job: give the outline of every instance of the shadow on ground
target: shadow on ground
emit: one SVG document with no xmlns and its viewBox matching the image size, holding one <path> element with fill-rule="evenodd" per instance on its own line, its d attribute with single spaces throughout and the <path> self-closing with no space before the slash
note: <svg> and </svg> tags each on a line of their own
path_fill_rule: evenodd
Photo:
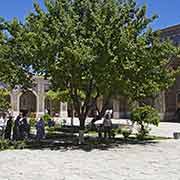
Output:
<svg viewBox="0 0 180 180">
<path fill-rule="evenodd" d="M 155 144 L 159 142 L 158 140 L 145 140 L 141 141 L 134 138 L 130 138 L 126 139 L 126 140 L 122 138 L 106 139 L 100 139 L 96 137 L 85 137 L 85 142 L 83 145 L 79 145 L 78 142 L 78 136 L 74 134 L 60 133 L 49 133 L 51 134 L 47 134 L 46 139 L 40 141 L 34 140 L 30 140 L 26 142 L 26 148 L 31 149 L 37 150 L 40 149 L 60 150 L 64 151 L 69 150 L 76 150 L 80 149 L 86 151 L 90 151 L 96 149 L 102 150 L 106 150 L 119 147 L 120 149 L 122 146 L 123 145 L 142 145 L 142 146 Z"/>
</svg>

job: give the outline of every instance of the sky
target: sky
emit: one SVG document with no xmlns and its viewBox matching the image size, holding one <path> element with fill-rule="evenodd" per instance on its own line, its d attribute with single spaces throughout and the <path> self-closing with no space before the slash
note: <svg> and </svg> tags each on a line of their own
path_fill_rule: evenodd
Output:
<svg viewBox="0 0 180 180">
<path fill-rule="evenodd" d="M 155 30 L 178 24 L 180 24 L 180 0 L 137 0 L 138 5 L 146 4 L 147 5 L 148 13 L 147 11 L 148 16 L 150 16 L 154 14 L 156 14 L 160 17 L 154 23 L 153 21 L 152 28 Z M 25 17 L 33 10 L 33 0 L 2 0 L 0 7 L 0 16 L 4 17 L 6 20 L 10 20 L 14 17 L 16 17 L 22 21 L 24 21 Z M 43 6 L 43 0 L 36 0 L 41 4 L 39 5 Z"/>
</svg>

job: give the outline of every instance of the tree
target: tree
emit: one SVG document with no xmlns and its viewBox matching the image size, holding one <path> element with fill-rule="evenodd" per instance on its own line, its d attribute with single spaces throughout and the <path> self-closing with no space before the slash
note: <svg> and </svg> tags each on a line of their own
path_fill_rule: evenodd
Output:
<svg viewBox="0 0 180 180">
<path fill-rule="evenodd" d="M 21 25 L 17 19 L 15 19 L 8 23 L 4 19 L 0 17 L 0 81 L 7 84 L 10 89 L 10 87 L 12 88 L 16 85 L 20 85 L 23 87 L 28 87 L 31 83 L 30 78 L 31 80 L 31 75 L 30 66 L 29 64 L 24 62 L 23 59 L 27 58 L 25 53 L 21 52 L 24 48 L 19 46 L 23 39 L 20 37 L 21 31 L 23 31 L 22 25 Z"/>
<path fill-rule="evenodd" d="M 20 62 L 21 66 L 25 67 L 27 71 L 30 66 L 32 72 L 49 77 L 55 90 L 68 92 L 69 96 L 78 115 L 81 129 L 84 129 L 85 121 L 89 111 L 92 107 L 93 102 L 97 102 L 98 97 L 103 96 L 107 101 L 102 109 L 101 116 L 106 109 L 109 99 L 116 95 L 120 94 L 129 98 L 135 102 L 159 92 L 172 84 L 175 71 L 166 67 L 172 56 L 176 55 L 176 48 L 166 41 L 161 42 L 159 32 L 154 32 L 149 28 L 149 24 L 157 17 L 155 16 L 148 18 L 146 15 L 146 6 L 138 7 L 134 0 L 53 0 L 45 0 L 46 9 L 44 12 L 37 3 L 34 3 L 35 12 L 26 17 L 26 21 L 23 25 L 16 22 L 8 23 L 9 31 L 14 27 L 14 23 L 17 23 L 16 32 L 10 34 L 13 36 L 7 40 L 14 42 L 7 46 L 13 47 L 15 56 L 23 57 Z"/>
<path fill-rule="evenodd" d="M 73 103 L 70 96 L 69 97 L 69 92 L 67 90 L 63 91 L 57 91 L 49 90 L 46 94 L 49 100 L 50 99 L 52 101 L 54 101 L 65 102 L 69 104 L 71 108 L 69 109 L 71 109 L 70 113 L 71 117 L 71 126 L 73 126 L 74 114 L 74 108 Z"/>
<path fill-rule="evenodd" d="M 10 23 L 5 22 L 0 16 L 0 82 L 5 84 L 6 87 L 0 88 L 0 110 L 3 114 L 7 113 L 9 108 L 10 108 L 10 99 L 8 99 L 10 92 L 11 89 L 18 85 L 22 88 L 26 88 L 30 86 L 31 86 L 31 73 L 28 68 L 30 67 L 26 63 L 26 67 L 19 60 L 20 59 L 22 58 L 22 54 L 25 55 L 24 53 L 19 54 L 17 40 L 18 40 L 18 36 L 16 34 L 16 30 L 18 33 L 19 27 L 20 25 L 16 19 L 15 19 Z M 16 38 L 16 41 L 12 40 Z M 22 50 L 21 47 L 20 50 Z"/>
<path fill-rule="evenodd" d="M 10 103 L 9 100 L 11 99 L 8 99 L 9 95 L 9 91 L 6 89 L 1 88 L 0 91 L 0 112 L 4 114 L 8 112 L 8 110 L 10 107 Z"/>
<path fill-rule="evenodd" d="M 150 130 L 151 130 L 149 126 L 150 125 L 158 126 L 158 125 L 160 121 L 160 117 L 157 110 L 150 106 L 146 106 L 142 107 L 139 107 L 133 110 L 131 114 L 131 118 L 132 122 L 137 124 L 137 126 L 139 126 L 137 137 L 141 139 L 144 139 L 145 136 L 149 134 Z"/>
</svg>

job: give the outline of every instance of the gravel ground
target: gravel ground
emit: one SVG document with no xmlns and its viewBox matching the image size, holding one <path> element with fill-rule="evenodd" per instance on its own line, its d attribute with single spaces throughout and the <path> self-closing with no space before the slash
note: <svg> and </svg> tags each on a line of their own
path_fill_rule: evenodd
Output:
<svg viewBox="0 0 180 180">
<path fill-rule="evenodd" d="M 46 150 L 9 150 L 0 152 L 0 180 L 91 180 L 156 180 L 154 179 L 163 180 L 180 180 L 180 140 L 175 140 L 165 140 L 155 143 L 150 143 L 145 145 L 139 144 L 132 145 L 132 144 L 121 145 L 118 147 L 106 150 L 100 150 L 96 149 L 88 152 L 81 150 L 60 150 L 56 151 Z M 163 124 L 159 131 L 162 131 L 163 128 L 169 128 L 172 132 L 175 124 L 167 124 L 167 126 Z M 158 132 L 156 128 L 153 133 Z M 180 127 L 178 123 L 176 126 Z"/>
</svg>

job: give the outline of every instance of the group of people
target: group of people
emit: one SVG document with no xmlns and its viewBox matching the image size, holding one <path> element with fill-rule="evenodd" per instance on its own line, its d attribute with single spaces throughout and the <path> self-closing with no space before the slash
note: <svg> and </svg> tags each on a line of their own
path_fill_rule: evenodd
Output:
<svg viewBox="0 0 180 180">
<path fill-rule="evenodd" d="M 30 126 L 25 115 L 20 115 L 22 114 L 18 115 L 16 119 L 15 120 L 13 128 L 13 140 L 23 140 L 29 138 L 30 134 Z M 9 130 L 8 139 L 12 138 L 11 137 L 10 127 L 8 127 L 8 123 L 11 119 L 12 123 L 13 121 L 11 116 L 7 122 L 6 129 L 8 128 Z M 11 122 L 10 124 L 12 124 Z M 11 128 L 12 130 L 12 127 Z"/>
<path fill-rule="evenodd" d="M 31 138 L 30 135 L 30 125 L 27 120 L 27 117 L 25 115 L 21 114 L 19 114 L 13 123 L 13 117 L 11 116 L 9 116 L 4 129 L 4 134 L 3 134 L 5 139 L 18 141 L 19 140 L 23 140 Z M 42 117 L 36 122 L 35 126 L 36 130 L 36 139 L 39 140 L 43 139 L 45 136 L 45 123 Z M 53 123 L 49 121 L 49 125 L 51 126 L 52 124 Z"/>
<path fill-rule="evenodd" d="M 4 138 L 7 139 L 12 140 L 10 139 L 15 140 L 23 140 L 29 137 L 30 133 L 30 125 L 28 124 L 26 116 L 22 116 L 20 113 L 20 116 L 19 114 L 13 124 L 13 117 L 11 116 L 9 116 L 7 122 L 5 126 L 4 134 Z"/>
<path fill-rule="evenodd" d="M 30 124 L 28 123 L 26 115 L 20 114 L 19 114 L 13 123 L 13 117 L 11 116 L 8 117 L 4 131 L 4 135 L 3 135 L 5 139 L 13 140 L 17 141 L 19 140 L 23 140 L 31 138 L 30 135 Z M 98 129 L 98 133 L 100 138 L 102 137 L 102 133 L 104 133 L 104 138 L 111 138 L 112 134 L 112 127 L 111 114 L 112 114 L 109 110 L 107 113 L 106 111 L 104 118 L 103 123 L 99 125 Z M 39 140 L 45 138 L 45 123 L 42 117 L 36 122 L 35 126 L 36 130 L 36 139 Z M 52 120 L 50 118 L 47 122 L 47 124 L 50 128 L 51 127 L 55 125 L 55 122 Z"/>
</svg>

